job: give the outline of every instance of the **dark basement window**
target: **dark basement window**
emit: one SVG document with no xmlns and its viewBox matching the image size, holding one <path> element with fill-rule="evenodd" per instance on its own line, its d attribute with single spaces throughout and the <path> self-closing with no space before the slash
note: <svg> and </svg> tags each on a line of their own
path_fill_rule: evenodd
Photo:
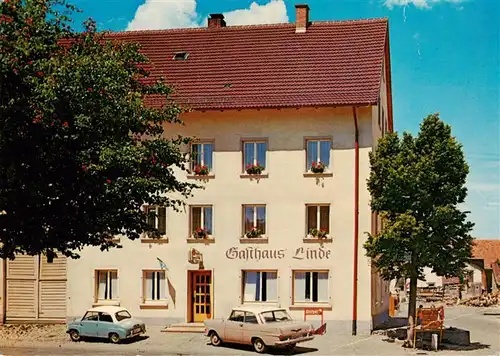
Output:
<svg viewBox="0 0 500 356">
<path fill-rule="evenodd" d="M 188 52 L 175 52 L 173 58 L 171 59 L 176 60 L 186 60 L 188 58 L 189 54 Z"/>
</svg>

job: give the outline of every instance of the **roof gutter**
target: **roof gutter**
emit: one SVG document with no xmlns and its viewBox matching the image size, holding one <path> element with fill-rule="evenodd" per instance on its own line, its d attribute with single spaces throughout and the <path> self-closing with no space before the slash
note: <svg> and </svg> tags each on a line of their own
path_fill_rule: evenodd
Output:
<svg viewBox="0 0 500 356">
<path fill-rule="evenodd" d="M 357 335 L 357 299 L 358 290 L 357 292 L 358 282 L 358 248 L 359 240 L 358 242 L 359 228 L 359 132 L 357 114 L 355 106 L 352 106 L 353 112 L 355 135 L 355 147 L 354 170 L 354 235 L 353 258 L 353 292 L 352 307 L 353 305 L 352 314 L 352 335 Z"/>
</svg>

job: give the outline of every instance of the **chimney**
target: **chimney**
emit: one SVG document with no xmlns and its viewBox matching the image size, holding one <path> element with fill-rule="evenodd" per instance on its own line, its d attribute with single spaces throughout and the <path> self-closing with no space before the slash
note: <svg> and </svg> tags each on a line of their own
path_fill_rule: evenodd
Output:
<svg viewBox="0 0 500 356">
<path fill-rule="evenodd" d="M 210 16 L 208 19 L 208 28 L 217 28 L 226 27 L 226 22 L 225 22 L 223 14 L 210 14 Z"/>
<path fill-rule="evenodd" d="M 309 6 L 306 4 L 297 4 L 296 6 L 295 4 L 296 12 L 296 33 L 305 33 L 307 28 L 309 24 Z"/>
</svg>

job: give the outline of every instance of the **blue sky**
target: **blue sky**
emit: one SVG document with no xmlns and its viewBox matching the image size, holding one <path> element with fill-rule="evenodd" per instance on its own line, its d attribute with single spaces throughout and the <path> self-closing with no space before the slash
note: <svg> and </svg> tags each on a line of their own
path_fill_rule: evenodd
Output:
<svg viewBox="0 0 500 356">
<path fill-rule="evenodd" d="M 295 21 L 295 3 L 306 3 L 311 7 L 310 17 L 312 21 L 389 17 L 395 129 L 401 131 L 417 132 L 419 123 L 427 114 L 439 112 L 442 119 L 452 126 L 454 134 L 463 145 L 471 170 L 468 181 L 469 194 L 464 209 L 471 211 L 470 219 L 476 224 L 473 234 L 479 238 L 500 238 L 500 21 L 500 0 L 304 0 L 298 1 L 276 0 L 83 0 L 69 0 L 83 11 L 75 20 L 80 21 L 87 17 L 92 17 L 98 22 L 100 29 L 118 30 L 152 28 L 169 28 L 203 26 L 209 13 L 224 13 L 228 25 L 284 22 Z"/>
</svg>

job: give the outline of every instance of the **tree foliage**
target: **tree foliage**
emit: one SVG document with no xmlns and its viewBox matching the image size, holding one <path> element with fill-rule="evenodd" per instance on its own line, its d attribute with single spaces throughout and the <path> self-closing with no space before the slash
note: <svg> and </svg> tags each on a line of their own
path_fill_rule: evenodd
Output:
<svg viewBox="0 0 500 356">
<path fill-rule="evenodd" d="M 372 196 L 371 206 L 373 211 L 380 214 L 384 222 L 383 230 L 374 235 L 369 234 L 365 247 L 368 256 L 373 258 L 373 263 L 385 279 L 409 278 L 416 288 L 417 279 L 424 279 L 423 268 L 430 267 L 438 276 L 461 276 L 466 262 L 470 258 L 473 239 L 469 233 L 474 225 L 467 220 L 467 212 L 460 211 L 459 204 L 464 203 L 467 193 L 465 185 L 469 169 L 464 157 L 462 147 L 451 134 L 451 128 L 440 120 L 438 113 L 425 118 L 421 124 L 418 136 L 414 137 L 409 133 L 404 133 L 400 139 L 395 132 L 381 138 L 375 151 L 370 154 L 371 173 L 368 182 L 368 188 Z"/>
<path fill-rule="evenodd" d="M 77 259 L 79 249 L 87 245 L 99 246 L 104 250 L 117 245 L 109 238 L 120 233 L 136 240 L 143 232 L 156 232 L 146 222 L 146 213 L 140 209 L 144 205 L 170 206 L 178 210 L 196 186 L 176 179 L 175 171 L 184 169 L 185 157 L 180 146 L 189 142 L 187 138 L 168 139 L 166 130 L 174 130 L 183 110 L 170 100 L 171 90 L 163 81 L 150 79 L 146 70 L 147 58 L 140 53 L 138 44 L 109 42 L 103 33 L 97 33 L 94 21 L 86 21 L 85 32 L 77 33 L 70 26 L 70 17 L 75 9 L 63 0 L 4 0 L 0 6 L 0 257 L 12 257 L 19 253 L 52 255 L 56 251 Z M 162 108 L 148 107 L 144 100 L 149 94 L 164 97 L 167 104 Z"/>
</svg>

